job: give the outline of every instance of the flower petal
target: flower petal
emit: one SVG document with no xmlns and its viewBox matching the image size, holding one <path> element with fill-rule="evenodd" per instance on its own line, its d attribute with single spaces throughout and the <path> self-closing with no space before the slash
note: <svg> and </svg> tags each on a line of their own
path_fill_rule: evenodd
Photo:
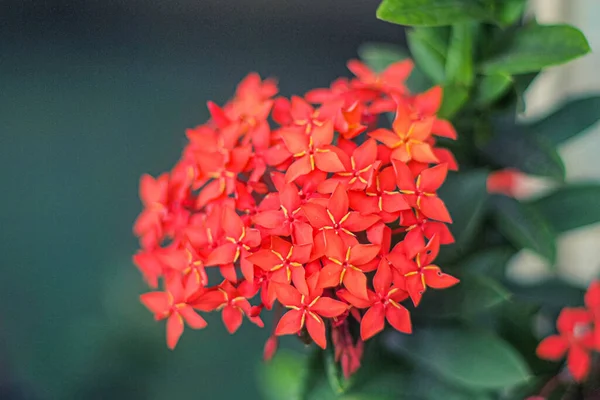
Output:
<svg viewBox="0 0 600 400">
<path fill-rule="evenodd" d="M 348 196 L 345 189 L 342 185 L 338 185 L 335 189 L 328 201 L 327 209 L 331 212 L 336 222 L 338 222 L 348 213 L 349 201 Z"/>
<path fill-rule="evenodd" d="M 356 296 L 364 299 L 368 299 L 367 286 L 367 281 L 366 277 L 364 273 L 353 268 L 347 268 L 343 278 L 343 283 L 346 288 L 351 293 Z"/>
<path fill-rule="evenodd" d="M 448 274 L 442 272 L 439 267 L 433 266 L 428 266 L 422 269 L 423 276 L 424 274 L 426 286 L 437 289 L 444 289 L 453 286 L 458 283 L 460 280 Z"/>
<path fill-rule="evenodd" d="M 553 335 L 546 338 L 540 342 L 536 350 L 536 353 L 539 358 L 553 361 L 557 361 L 563 358 L 569 346 L 567 340 L 562 337 L 558 335 Z"/>
<path fill-rule="evenodd" d="M 581 382 L 585 379 L 588 374 L 590 369 L 591 359 L 590 354 L 586 351 L 580 346 L 574 345 L 569 351 L 567 358 L 567 362 L 568 368 L 570 372 L 573 377 L 577 382 Z"/>
<path fill-rule="evenodd" d="M 345 170 L 344 166 L 337 154 L 333 151 L 329 150 L 324 152 L 319 152 L 314 155 L 316 166 L 319 170 L 326 172 L 340 172 Z"/>
<path fill-rule="evenodd" d="M 343 269 L 341 265 L 335 263 L 330 261 L 327 261 L 322 269 L 319 273 L 318 283 L 317 286 L 321 288 L 334 287 L 340 285 L 340 276 Z"/>
<path fill-rule="evenodd" d="M 201 329 L 207 326 L 207 322 L 198 314 L 194 311 L 192 307 L 188 305 L 178 310 L 179 314 L 183 317 L 188 326 L 194 329 Z"/>
<path fill-rule="evenodd" d="M 140 300 L 143 305 L 154 314 L 163 314 L 169 312 L 170 306 L 169 295 L 165 292 L 151 292 L 140 295 Z"/>
<path fill-rule="evenodd" d="M 343 228 L 347 229 L 352 232 L 361 232 L 367 229 L 380 220 L 380 216 L 372 214 L 366 215 L 362 215 L 358 212 L 350 212 L 346 220 L 341 224 Z"/>
<path fill-rule="evenodd" d="M 303 323 L 303 313 L 298 310 L 291 310 L 285 313 L 279 321 L 276 328 L 275 333 L 278 336 L 298 333 L 302 329 Z"/>
<path fill-rule="evenodd" d="M 418 206 L 419 210 L 426 216 L 429 218 L 443 222 L 450 223 L 453 221 L 443 201 L 439 197 L 435 196 L 421 196 L 419 199 Z"/>
<path fill-rule="evenodd" d="M 304 214 L 308 220 L 311 226 L 315 229 L 319 229 L 326 226 L 330 226 L 332 222 L 329 217 L 326 210 L 323 206 L 317 204 L 311 203 L 305 203 L 301 208 Z"/>
<path fill-rule="evenodd" d="M 385 313 L 383 305 L 379 303 L 374 305 L 366 311 L 362 319 L 360 327 L 361 335 L 362 340 L 366 340 L 383 330 L 385 323 Z"/>
<path fill-rule="evenodd" d="M 176 346 L 183 332 L 184 328 L 183 318 L 177 313 L 173 313 L 167 320 L 166 329 L 166 335 L 167 345 L 169 349 L 173 350 Z"/>
<path fill-rule="evenodd" d="M 271 282 L 274 286 L 275 291 L 277 298 L 282 305 L 287 306 L 294 306 L 299 307 L 303 304 L 301 300 L 302 296 L 298 290 L 291 285 L 277 282 Z"/>
<path fill-rule="evenodd" d="M 397 307 L 391 304 L 386 307 L 385 313 L 387 321 L 397 330 L 401 332 L 409 334 L 412 333 L 412 325 L 409 312 L 407 309 L 400 305 Z"/>
<path fill-rule="evenodd" d="M 356 266 L 360 266 L 368 263 L 374 259 L 379 253 L 382 247 L 374 244 L 359 244 L 351 247 L 350 254 L 349 263 Z"/>
<path fill-rule="evenodd" d="M 242 323 L 243 315 L 242 311 L 239 308 L 229 305 L 224 307 L 222 311 L 222 320 L 226 328 L 230 334 L 235 333 Z"/>
<path fill-rule="evenodd" d="M 392 273 L 388 261 L 383 258 L 380 261 L 380 262 L 376 272 L 373 278 L 373 286 L 377 293 L 387 293 L 389 289 L 392 282 Z"/>
<path fill-rule="evenodd" d="M 269 249 L 262 249 L 245 258 L 246 260 L 261 268 L 266 271 L 270 271 L 274 267 L 282 263 L 282 260 L 274 253 Z"/>
<path fill-rule="evenodd" d="M 448 168 L 447 164 L 440 164 L 430 168 L 426 169 L 422 171 L 420 175 L 419 186 L 420 191 L 430 193 L 436 192 L 446 179 Z"/>
<path fill-rule="evenodd" d="M 313 340 L 317 345 L 323 349 L 325 349 L 327 345 L 326 336 L 326 330 L 324 321 L 317 315 L 313 313 L 308 312 L 306 316 L 306 327 L 309 334 Z"/>
<path fill-rule="evenodd" d="M 311 164 L 309 156 L 302 156 L 292 163 L 288 168 L 285 175 L 286 182 L 289 183 L 294 181 L 298 178 L 307 174 L 311 172 L 313 168 Z"/>
<path fill-rule="evenodd" d="M 344 313 L 348 308 L 347 304 L 329 297 L 320 297 L 310 308 L 311 311 L 316 313 L 324 317 L 331 318 L 336 317 Z"/>
</svg>

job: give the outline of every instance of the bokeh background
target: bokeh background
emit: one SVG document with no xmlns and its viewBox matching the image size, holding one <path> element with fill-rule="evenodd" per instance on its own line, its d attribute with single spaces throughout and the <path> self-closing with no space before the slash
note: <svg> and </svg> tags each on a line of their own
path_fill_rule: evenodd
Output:
<svg viewBox="0 0 600 400">
<path fill-rule="evenodd" d="M 232 93 L 238 81 L 249 71 L 279 78 L 282 94 L 288 95 L 327 85 L 338 75 L 347 75 L 345 60 L 356 57 L 356 48 L 365 41 L 404 42 L 402 28 L 375 19 L 376 0 L 310 0 L 298 1 L 248 0 L 87 0 L 1 0 L 0 9 L 0 269 L 0 399 L 166 399 L 193 398 L 216 399 L 260 399 L 255 373 L 268 332 L 247 324 L 234 336 L 228 335 L 220 322 L 209 317 L 210 328 L 200 332 L 186 331 L 175 352 L 168 351 L 164 342 L 164 325 L 156 323 L 136 298 L 146 289 L 130 258 L 137 246 L 130 228 L 140 208 L 136 187 L 141 173 L 156 174 L 171 167 L 185 142 L 184 130 L 207 120 L 205 103 L 208 98 L 222 104 Z M 600 88 L 600 76 L 594 72 L 600 60 L 597 53 L 566 68 L 553 69 L 534 86 L 528 103 L 531 115 L 539 115 L 567 95 Z M 600 3 L 596 0 L 533 0 L 541 21 L 571 21 L 584 30 L 593 48 L 600 50 Z M 600 228 L 594 226 L 562 240 L 561 271 L 583 282 L 600 270 Z M 599 179 L 600 135 L 592 131 L 563 150 L 571 179 Z M 515 262 L 514 273 L 538 280 L 544 268 L 524 254 Z M 581 237 L 588 238 L 595 234 L 582 251 Z M 526 193 L 544 184 L 524 187 Z"/>
</svg>

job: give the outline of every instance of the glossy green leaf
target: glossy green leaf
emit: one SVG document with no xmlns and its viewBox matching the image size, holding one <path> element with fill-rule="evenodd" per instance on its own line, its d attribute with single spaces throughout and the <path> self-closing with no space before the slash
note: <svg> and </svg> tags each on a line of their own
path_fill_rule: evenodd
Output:
<svg viewBox="0 0 600 400">
<path fill-rule="evenodd" d="M 461 23 L 452 26 L 452 32 L 447 52 L 447 57 L 445 70 L 446 82 L 458 84 L 469 88 L 472 84 L 474 79 L 473 61 L 474 53 L 473 45 L 475 33 L 477 29 L 476 25 L 472 23 Z"/>
<path fill-rule="evenodd" d="M 490 162 L 501 167 L 511 167 L 532 175 L 544 176 L 563 181 L 565 177 L 565 167 L 556 147 L 549 143 L 544 138 L 533 135 L 528 135 L 518 126 L 513 126 L 513 131 L 507 131 L 497 132 L 494 136 L 482 149 L 484 154 Z"/>
<path fill-rule="evenodd" d="M 552 265 L 556 260 L 556 236 L 547 219 L 534 208 L 515 199 L 502 196 L 494 196 L 493 201 L 494 215 L 499 230 L 513 245 L 520 249 L 525 248 L 532 250 L 548 260 Z"/>
<path fill-rule="evenodd" d="M 455 238 L 456 242 L 449 246 L 444 246 L 443 250 L 445 258 L 455 258 L 469 249 L 473 241 L 480 231 L 485 211 L 486 202 L 488 198 L 486 183 L 488 172 L 485 170 L 468 170 L 457 173 L 450 173 L 447 178 L 445 183 L 440 189 L 438 194 L 445 203 L 454 222 L 449 227 Z M 468 196 L 463 195 L 469 192 Z"/>
<path fill-rule="evenodd" d="M 407 32 L 407 42 L 413 57 L 418 68 L 424 72 L 434 83 L 438 84 L 444 82 L 445 78 L 445 68 L 447 49 L 447 41 L 444 30 L 440 28 L 418 28 Z"/>
<path fill-rule="evenodd" d="M 568 25 L 540 25 L 534 24 L 516 32 L 509 46 L 499 54 L 484 62 L 481 66 L 482 72 L 486 74 L 500 73 L 509 74 L 519 74 L 538 71 L 544 68 L 565 63 L 588 53 L 590 48 L 585 36 L 577 29 Z"/>
<path fill-rule="evenodd" d="M 555 145 L 560 144 L 572 138 L 597 123 L 600 118 L 600 96 L 591 96 L 583 98 L 574 99 L 567 102 L 548 116 L 541 119 L 527 126 L 528 130 L 542 137 Z"/>
<path fill-rule="evenodd" d="M 271 361 L 262 365 L 260 370 L 259 379 L 261 383 L 260 387 L 263 391 L 265 398 L 269 400 L 302 400 L 303 383 L 307 377 L 308 370 L 307 365 L 307 357 L 289 352 L 279 351 Z"/>
<path fill-rule="evenodd" d="M 450 288 L 440 291 L 433 290 L 427 291 L 418 307 L 412 314 L 416 317 L 431 318 L 438 319 L 467 318 L 486 311 L 501 304 L 510 299 L 511 295 L 497 280 L 482 275 L 466 273 L 460 275 L 460 283 Z"/>
<path fill-rule="evenodd" d="M 444 85 L 443 99 L 442 104 L 438 113 L 438 116 L 445 119 L 450 119 L 463 108 L 469 99 L 469 89 L 461 85 L 455 84 Z"/>
<path fill-rule="evenodd" d="M 530 303 L 553 308 L 559 309 L 563 307 L 578 307 L 583 305 L 585 291 L 564 281 L 557 278 L 553 278 L 542 282 L 530 285 L 519 284 L 515 282 L 505 282 L 506 287 L 513 293 L 517 301 Z"/>
<path fill-rule="evenodd" d="M 525 11 L 527 4 L 527 0 L 497 0 L 496 3 L 497 10 L 496 14 L 496 18 L 499 23 L 506 26 L 511 25 L 519 21 L 523 15 Z"/>
<path fill-rule="evenodd" d="M 600 184 L 596 184 L 590 183 L 565 186 L 548 195 L 537 200 L 531 203 L 531 206 L 541 215 L 545 218 L 556 232 L 560 233 L 592 224 L 600 222 Z"/>
<path fill-rule="evenodd" d="M 505 389 L 524 382 L 530 378 L 529 369 L 522 357 L 507 343 L 500 338 L 491 334 L 467 328 L 437 326 L 415 330 L 413 335 L 390 334 L 386 343 L 391 351 L 412 360 L 419 365 L 428 369 L 445 380 L 458 385 L 475 389 Z"/>
<path fill-rule="evenodd" d="M 490 75 L 482 76 L 476 88 L 476 92 L 474 96 L 474 103 L 479 107 L 487 107 L 506 94 L 510 89 L 513 83 L 513 80 L 511 76 L 503 74 L 494 74 Z"/>
<path fill-rule="evenodd" d="M 489 1 L 473 0 L 383 0 L 377 11 L 377 17 L 385 21 L 398 24 L 412 26 L 441 26 L 475 20 L 481 20 L 493 18 L 493 6 Z"/>
<path fill-rule="evenodd" d="M 513 76 L 515 93 L 517 97 L 517 112 L 522 113 L 526 110 L 525 94 L 531 85 L 539 75 L 539 72 L 535 72 L 531 73 Z"/>
<path fill-rule="evenodd" d="M 504 278 L 506 266 L 510 260 L 516 253 L 514 249 L 509 247 L 495 247 L 480 251 L 470 256 L 456 266 L 459 269 L 471 273 L 481 274 L 499 279 Z"/>
</svg>

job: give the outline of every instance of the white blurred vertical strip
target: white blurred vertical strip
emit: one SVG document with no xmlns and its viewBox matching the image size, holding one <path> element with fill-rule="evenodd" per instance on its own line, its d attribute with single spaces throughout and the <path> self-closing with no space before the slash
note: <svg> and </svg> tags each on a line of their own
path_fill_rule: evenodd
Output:
<svg viewBox="0 0 600 400">
<path fill-rule="evenodd" d="M 527 118 L 544 115 L 553 107 L 568 97 L 576 97 L 588 93 L 600 93 L 600 74 L 597 69 L 600 64 L 600 26 L 597 22 L 600 18 L 600 0 L 531 0 L 530 5 L 532 11 L 540 23 L 569 23 L 581 29 L 586 36 L 592 48 L 592 53 L 565 66 L 551 68 L 539 77 L 527 95 Z M 585 286 L 591 280 L 600 275 L 600 224 L 563 234 L 559 240 L 558 267 L 562 277 Z M 563 145 L 560 150 L 566 165 L 568 181 L 581 181 L 600 180 L 600 123 L 587 132 Z M 511 275 L 526 279 L 540 278 L 544 275 L 531 260 L 531 255 L 522 254 L 510 269 Z"/>
</svg>

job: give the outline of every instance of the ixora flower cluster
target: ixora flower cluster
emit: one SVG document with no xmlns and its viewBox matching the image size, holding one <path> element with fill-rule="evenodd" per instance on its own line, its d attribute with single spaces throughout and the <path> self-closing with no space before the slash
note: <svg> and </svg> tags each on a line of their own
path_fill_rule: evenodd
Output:
<svg viewBox="0 0 600 400">
<path fill-rule="evenodd" d="M 326 326 L 330 326 L 333 345 L 347 375 L 359 367 L 363 342 L 384 329 L 385 321 L 400 332 L 411 333 L 411 318 L 402 302 L 410 298 L 416 307 L 427 287 L 439 289 L 450 287 L 459 281 L 433 264 L 440 246 L 454 242 L 447 225 L 452 219 L 436 192 L 445 180 L 448 170 L 457 170 L 456 160 L 446 148 L 436 147 L 436 137 L 456 138 L 456 132 L 449 122 L 436 117 L 442 94 L 439 86 L 421 94 L 410 94 L 404 84 L 413 67 L 412 61 L 397 62 L 378 75 L 356 60 L 347 64 L 357 78 L 336 80 L 329 88 L 312 90 L 303 97 L 278 98 L 276 82 L 251 74 L 240 83 L 233 99 L 221 107 L 209 101 L 210 121 L 186 132 L 189 141 L 174 169 L 155 178 L 146 175 L 141 178 L 140 193 L 144 209 L 133 226 L 142 248 L 133 258 L 149 285 L 155 289 L 161 280 L 163 289 L 141 295 L 141 302 L 160 320 L 167 319 L 167 346 L 174 349 L 186 325 L 197 330 L 207 325 L 198 312 L 221 311 L 225 327 L 233 334 L 240 326 L 244 317 L 262 328 L 261 311 L 287 308 L 265 346 L 265 358 L 270 358 L 277 347 L 276 336 L 294 334 L 309 337 L 323 349 L 327 344 Z M 208 269 L 218 269 L 221 277 L 209 283 Z M 351 335 L 350 325 L 360 323 L 360 338 Z M 376 127 L 389 121 L 385 114 L 395 115 L 389 129 Z"/>
<path fill-rule="evenodd" d="M 600 281 L 594 281 L 590 285 L 585 295 L 585 307 L 569 308 L 564 308 L 559 315 L 556 326 L 558 334 L 550 336 L 541 341 L 536 350 L 538 357 L 553 361 L 558 361 L 566 356 L 568 369 L 573 378 L 579 382 L 584 381 L 590 370 L 592 362 L 591 351 L 600 352 Z"/>
</svg>

